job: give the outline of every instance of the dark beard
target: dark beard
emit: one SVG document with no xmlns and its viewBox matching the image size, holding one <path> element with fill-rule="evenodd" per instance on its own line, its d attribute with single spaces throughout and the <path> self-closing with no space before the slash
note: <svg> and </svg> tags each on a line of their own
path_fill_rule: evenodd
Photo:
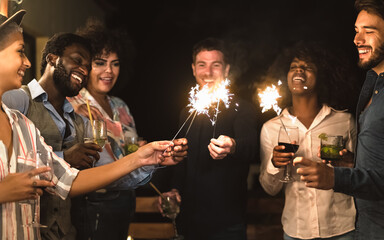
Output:
<svg viewBox="0 0 384 240">
<path fill-rule="evenodd" d="M 78 94 L 81 89 L 72 86 L 70 78 L 70 74 L 68 74 L 63 64 L 62 63 L 62 59 L 59 59 L 59 61 L 54 71 L 53 76 L 53 80 L 57 88 L 62 94 L 64 96 L 68 97 L 72 97 L 78 95 Z"/>
<path fill-rule="evenodd" d="M 373 54 L 371 57 L 367 62 L 363 63 L 362 63 L 360 59 L 357 65 L 363 69 L 367 70 L 371 69 L 375 67 L 384 60 L 384 43 L 382 43 L 373 53 Z"/>
</svg>

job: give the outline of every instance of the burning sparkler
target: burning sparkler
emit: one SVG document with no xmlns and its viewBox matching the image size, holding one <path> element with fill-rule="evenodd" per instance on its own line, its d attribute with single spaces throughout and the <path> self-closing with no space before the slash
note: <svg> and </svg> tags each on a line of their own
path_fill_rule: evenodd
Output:
<svg viewBox="0 0 384 240">
<path fill-rule="evenodd" d="M 276 112 L 277 116 L 279 116 L 282 110 L 278 105 L 278 103 L 277 99 L 281 97 L 278 90 L 279 90 L 273 83 L 272 86 L 268 86 L 264 91 L 260 91 L 260 89 L 258 89 L 259 93 L 258 94 L 260 101 L 260 107 L 262 107 L 262 112 L 268 111 L 268 110 L 272 109 Z M 286 127 L 281 118 L 279 118 L 281 123 L 284 128 L 284 129 L 287 133 Z M 279 86 L 283 83 L 279 79 L 278 83 L 278 87 Z M 288 138 L 289 136 L 287 132 Z M 293 118 L 292 121 L 294 121 Z"/>
<path fill-rule="evenodd" d="M 229 91 L 228 87 L 230 83 L 229 79 L 225 79 L 224 81 L 216 86 L 212 89 L 205 85 L 200 89 L 200 87 L 198 84 L 194 87 L 191 88 L 189 100 L 191 102 L 186 106 L 190 108 L 189 110 L 190 114 L 184 122 L 172 140 L 173 141 L 177 136 L 191 116 L 194 115 L 190 123 L 185 135 L 187 135 L 194 120 L 197 114 L 204 114 L 208 116 L 211 122 L 214 127 L 216 126 L 217 119 L 219 112 L 219 105 L 221 100 L 224 104 L 226 108 L 228 108 L 233 95 Z M 212 105 L 216 104 L 214 116 L 211 117 L 209 110 Z"/>
</svg>

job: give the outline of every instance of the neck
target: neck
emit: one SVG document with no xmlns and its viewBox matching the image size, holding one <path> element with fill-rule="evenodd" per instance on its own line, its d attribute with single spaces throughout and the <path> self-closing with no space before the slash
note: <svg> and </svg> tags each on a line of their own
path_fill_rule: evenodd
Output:
<svg viewBox="0 0 384 240">
<path fill-rule="evenodd" d="M 307 96 L 294 96 L 292 100 L 292 106 L 290 110 L 290 113 L 298 118 L 301 122 L 308 127 L 309 127 L 312 122 L 315 118 L 319 112 L 321 108 L 321 104 L 318 102 L 316 93 L 311 95 L 314 95 L 309 97 Z"/>
<path fill-rule="evenodd" d="M 107 101 L 107 95 L 106 93 L 102 93 L 94 90 L 95 89 L 89 88 L 87 88 L 88 91 L 98 103 L 102 103 L 106 101 Z"/>
<path fill-rule="evenodd" d="M 373 68 L 371 69 L 373 70 L 378 74 L 383 73 L 384 71 L 384 61 L 381 62 Z"/>
<path fill-rule="evenodd" d="M 65 96 L 59 91 L 54 83 L 53 78 L 54 77 L 50 76 L 43 75 L 38 82 L 44 90 L 48 95 L 48 101 L 53 105 L 56 110 L 56 111 L 61 112 L 63 107 L 66 96 Z"/>
</svg>

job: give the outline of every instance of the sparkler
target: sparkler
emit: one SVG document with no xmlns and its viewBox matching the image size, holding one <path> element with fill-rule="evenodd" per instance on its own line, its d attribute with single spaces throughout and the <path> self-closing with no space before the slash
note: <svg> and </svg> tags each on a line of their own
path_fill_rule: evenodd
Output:
<svg viewBox="0 0 384 240">
<path fill-rule="evenodd" d="M 260 89 L 258 89 L 259 93 L 258 94 L 260 101 L 260 107 L 262 107 L 262 113 L 271 109 L 272 109 L 276 112 L 277 116 L 279 116 L 282 110 L 278 105 L 278 103 L 277 99 L 281 97 L 279 93 L 278 89 L 273 83 L 272 86 L 268 86 L 264 91 L 260 91 Z M 287 131 L 286 127 L 281 118 L 279 118 L 280 121 L 289 139 L 289 135 Z M 278 83 L 278 87 L 279 86 L 283 83 L 279 79 Z"/>
<path fill-rule="evenodd" d="M 189 98 L 189 104 L 186 106 L 190 108 L 189 110 L 190 114 L 177 132 L 172 141 L 175 139 L 192 115 L 194 115 L 190 123 L 185 135 L 187 135 L 195 118 L 199 114 L 204 114 L 208 116 L 211 122 L 214 127 L 216 126 L 217 119 L 219 112 L 219 105 L 221 100 L 227 108 L 228 108 L 233 95 L 229 91 L 228 87 L 230 83 L 229 79 L 225 79 L 225 80 L 216 86 L 211 88 L 206 85 L 204 85 L 200 90 L 200 86 L 198 84 L 194 87 L 192 87 L 189 93 L 190 97 Z M 216 104 L 215 113 L 213 117 L 210 116 L 209 109 L 214 104 Z"/>
</svg>

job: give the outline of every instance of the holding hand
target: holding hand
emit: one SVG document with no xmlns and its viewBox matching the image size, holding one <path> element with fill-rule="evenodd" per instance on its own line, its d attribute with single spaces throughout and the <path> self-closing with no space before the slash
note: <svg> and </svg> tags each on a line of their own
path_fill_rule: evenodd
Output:
<svg viewBox="0 0 384 240">
<path fill-rule="evenodd" d="M 309 187 L 326 190 L 334 188 L 334 169 L 326 164 L 322 162 L 315 162 L 305 158 L 301 157 L 296 157 L 293 161 L 293 166 L 299 165 L 299 169 L 298 167 L 297 172 L 300 176 L 301 174 L 300 180 L 304 182 L 307 187 Z"/>
<path fill-rule="evenodd" d="M 285 148 L 287 148 L 283 145 L 278 145 L 274 147 L 273 152 L 273 156 L 271 160 L 273 165 L 278 168 L 288 165 L 292 159 L 295 153 L 291 152 L 285 152 Z"/>
<path fill-rule="evenodd" d="M 78 169 L 84 169 L 89 168 L 93 166 L 93 162 L 99 160 L 100 156 L 98 152 L 99 152 L 103 151 L 101 147 L 94 143 L 80 143 L 76 144 L 70 148 L 63 152 L 64 156 L 64 160 L 70 164 L 72 166 Z"/>
<path fill-rule="evenodd" d="M 2 193 L 0 196 L 0 203 L 11 202 L 31 199 L 35 199 L 43 194 L 42 188 L 49 187 L 53 187 L 54 183 L 43 180 L 36 179 L 35 176 L 45 172 L 51 171 L 49 167 L 42 167 L 21 173 L 11 173 L 6 176 L 0 183 L 0 188 Z"/>
<path fill-rule="evenodd" d="M 183 138 L 172 141 L 158 141 L 149 143 L 139 148 L 136 152 L 132 153 L 137 158 L 141 160 L 141 166 L 158 164 L 167 166 L 168 165 L 174 165 L 181 161 L 187 154 L 187 150 L 188 148 L 187 143 L 187 139 Z"/>
<path fill-rule="evenodd" d="M 168 192 L 162 193 L 162 196 L 165 198 L 169 197 L 171 198 L 175 197 L 178 204 L 180 205 L 181 201 L 181 197 L 177 189 L 172 189 L 172 190 Z M 164 216 L 165 216 L 163 212 L 162 206 L 161 208 L 163 198 L 159 196 L 158 199 L 158 208 L 163 217 Z"/>
<path fill-rule="evenodd" d="M 341 160 L 332 161 L 328 161 L 323 159 L 323 163 L 329 163 L 333 166 L 338 167 L 344 167 L 353 168 L 354 166 L 354 153 L 351 152 L 346 149 L 341 150 L 339 153 L 341 157 Z M 321 157 L 320 150 L 318 156 Z"/>
<path fill-rule="evenodd" d="M 232 154 L 235 152 L 236 148 L 236 142 L 233 138 L 227 137 L 229 136 L 220 135 L 219 138 L 215 139 L 211 139 L 211 141 L 208 147 L 210 154 L 211 157 L 216 160 L 225 158 L 228 154 Z"/>
</svg>

